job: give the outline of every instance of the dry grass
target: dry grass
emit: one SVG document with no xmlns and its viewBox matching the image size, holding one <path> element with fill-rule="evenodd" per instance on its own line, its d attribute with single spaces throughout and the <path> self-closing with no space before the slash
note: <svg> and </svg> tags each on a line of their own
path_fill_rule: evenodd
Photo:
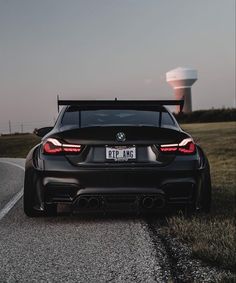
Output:
<svg viewBox="0 0 236 283">
<path fill-rule="evenodd" d="M 30 149 L 35 145 L 40 142 L 40 138 L 33 134 L 26 134 L 22 135 L 20 134 L 18 135 L 0 136 L 0 157 L 7 157 L 24 158 L 26 157 Z"/>
<path fill-rule="evenodd" d="M 168 220 L 169 224 L 168 232 L 174 235 L 191 245 L 194 256 L 201 259 L 206 262 L 229 270 L 234 271 L 236 267 L 236 240 L 235 217 L 236 159 L 236 122 L 228 122 L 226 123 L 217 123 L 182 125 L 184 129 L 192 134 L 195 139 L 204 149 L 209 159 L 211 167 L 211 172 L 213 188 L 213 197 L 212 210 L 210 215 L 199 215 L 195 216 L 191 219 L 187 219 L 183 217 L 173 217 Z"/>
</svg>

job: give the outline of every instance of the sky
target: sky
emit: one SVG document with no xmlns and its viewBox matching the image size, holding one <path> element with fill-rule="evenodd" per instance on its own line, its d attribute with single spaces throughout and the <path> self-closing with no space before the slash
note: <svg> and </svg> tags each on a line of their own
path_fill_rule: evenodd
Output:
<svg viewBox="0 0 236 283">
<path fill-rule="evenodd" d="M 0 133 L 8 130 L 9 119 L 14 132 L 22 130 L 27 131 L 32 128 L 51 125 L 57 116 L 56 96 L 65 99 L 119 99 L 174 99 L 172 88 L 166 83 L 165 72 L 180 66 L 198 69 L 198 80 L 192 87 L 193 110 L 227 107 L 235 107 L 235 0 L 86 0 L 0 0 Z"/>
</svg>

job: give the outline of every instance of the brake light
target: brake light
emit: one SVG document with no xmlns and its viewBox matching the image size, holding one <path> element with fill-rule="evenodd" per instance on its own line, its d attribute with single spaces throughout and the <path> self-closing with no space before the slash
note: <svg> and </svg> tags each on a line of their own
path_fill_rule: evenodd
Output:
<svg viewBox="0 0 236 283">
<path fill-rule="evenodd" d="M 165 144 L 167 145 L 162 145 L 160 146 L 160 150 L 163 152 L 174 152 L 178 150 L 178 144 Z"/>
<path fill-rule="evenodd" d="M 79 153 L 81 150 L 81 145 L 71 144 L 64 144 L 54 138 L 48 138 L 43 144 L 43 152 L 46 154 L 50 154 L 67 153 Z"/>
<path fill-rule="evenodd" d="M 179 152 L 186 154 L 191 154 L 195 153 L 196 147 L 196 146 L 192 139 L 190 138 L 186 138 L 188 139 L 185 139 L 180 143 L 178 148 Z"/>
<path fill-rule="evenodd" d="M 160 151 L 163 152 L 173 152 L 185 154 L 194 154 L 196 150 L 196 146 L 192 139 L 190 138 L 188 138 L 183 140 L 182 139 L 181 143 L 177 144 L 168 144 L 160 145 Z"/>
</svg>

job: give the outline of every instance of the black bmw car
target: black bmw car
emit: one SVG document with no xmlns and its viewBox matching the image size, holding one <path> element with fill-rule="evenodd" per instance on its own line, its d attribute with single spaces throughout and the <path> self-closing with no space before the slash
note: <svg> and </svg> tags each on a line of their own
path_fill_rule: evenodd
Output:
<svg viewBox="0 0 236 283">
<path fill-rule="evenodd" d="M 133 211 L 139 213 L 164 213 L 172 209 L 183 209 L 188 212 L 200 211 L 209 212 L 211 201 L 211 185 L 209 163 L 201 147 L 195 143 L 190 135 L 182 130 L 172 114 L 164 105 L 178 105 L 183 106 L 183 101 L 142 101 L 138 100 L 90 101 L 74 101 L 58 100 L 58 104 L 63 106 L 54 127 L 41 128 L 36 132 L 42 139 L 41 143 L 34 147 L 29 153 L 26 160 L 24 191 L 24 210 L 27 216 L 32 216 L 56 214 L 59 205 L 68 205 L 70 210 L 78 213 L 99 212 L 105 213 L 110 211 L 121 212 Z"/>
</svg>

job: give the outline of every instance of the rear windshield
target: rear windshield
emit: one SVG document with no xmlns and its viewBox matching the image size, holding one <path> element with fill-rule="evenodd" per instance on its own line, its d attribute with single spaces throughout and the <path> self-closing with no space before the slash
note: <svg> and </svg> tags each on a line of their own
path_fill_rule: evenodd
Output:
<svg viewBox="0 0 236 283">
<path fill-rule="evenodd" d="M 120 110 L 84 110 L 80 111 L 72 106 L 71 108 L 67 109 L 63 116 L 61 124 L 64 126 L 73 125 L 81 127 L 104 126 L 114 126 L 119 125 L 130 126 L 128 125 L 140 126 L 169 127 L 176 127 L 175 122 L 171 116 L 168 112 L 164 112 L 154 111 L 132 110 L 118 109 Z M 161 118 L 161 124 L 159 123 Z"/>
</svg>

